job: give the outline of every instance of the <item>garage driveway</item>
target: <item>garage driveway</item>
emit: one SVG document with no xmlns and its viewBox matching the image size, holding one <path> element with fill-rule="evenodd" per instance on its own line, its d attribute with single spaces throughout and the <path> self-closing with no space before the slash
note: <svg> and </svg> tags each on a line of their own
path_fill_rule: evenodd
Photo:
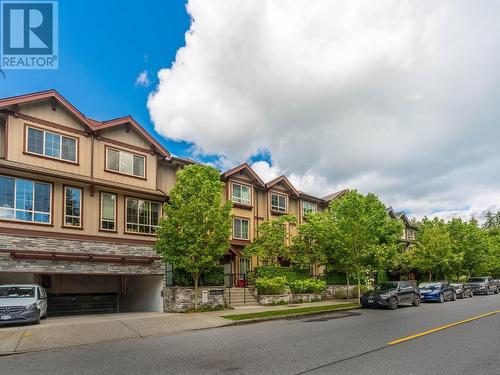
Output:
<svg viewBox="0 0 500 375">
<path fill-rule="evenodd" d="M 231 324 L 228 320 L 212 314 L 199 313 L 195 314 L 174 314 L 149 312 L 151 313 L 126 313 L 99 315 L 86 315 L 66 317 L 54 317 L 41 321 L 40 325 L 29 325 L 7 326 L 0 327 L 0 355 L 40 350 L 60 348 L 102 342 L 151 336 L 157 336 L 184 331 L 216 327 Z"/>
</svg>

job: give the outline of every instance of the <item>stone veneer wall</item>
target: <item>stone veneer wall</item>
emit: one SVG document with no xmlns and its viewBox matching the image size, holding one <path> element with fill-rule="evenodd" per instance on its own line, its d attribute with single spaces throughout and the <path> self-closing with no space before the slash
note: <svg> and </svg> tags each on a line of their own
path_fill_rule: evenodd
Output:
<svg viewBox="0 0 500 375">
<path fill-rule="evenodd" d="M 164 312 L 184 312 L 195 308 L 195 296 L 194 287 L 183 287 L 174 286 L 164 288 Z M 198 305 L 204 307 L 210 307 L 215 308 L 221 306 L 226 306 L 225 295 L 225 287 L 221 286 L 222 287 L 199 287 L 198 292 Z M 202 290 L 208 290 L 208 303 L 202 303 Z M 222 291 L 222 294 L 211 295 L 210 291 Z"/>
<path fill-rule="evenodd" d="M 269 305 L 280 304 L 289 303 L 291 295 L 289 294 L 282 294 L 280 295 L 260 295 L 258 296 L 259 302 L 259 304 L 264 305 Z"/>
<path fill-rule="evenodd" d="M 292 296 L 292 301 L 295 302 L 317 302 L 322 300 L 322 298 L 321 294 L 309 293 L 293 293 Z"/>
<path fill-rule="evenodd" d="M 39 273 L 43 272 L 56 273 L 126 274 L 165 275 L 164 265 L 159 259 L 150 264 L 131 264 L 102 262 L 68 261 L 58 260 L 54 261 L 46 260 L 20 260 L 12 259 L 9 253 L 0 253 L 0 272 L 26 272 Z M 110 255 L 145 256 L 157 256 L 153 245 L 139 245 L 92 241 L 71 240 L 55 238 L 33 237 L 6 235 L 1 234 L 0 239 L 0 250 L 31 250 L 53 252 L 64 252 L 87 253 Z"/>
</svg>

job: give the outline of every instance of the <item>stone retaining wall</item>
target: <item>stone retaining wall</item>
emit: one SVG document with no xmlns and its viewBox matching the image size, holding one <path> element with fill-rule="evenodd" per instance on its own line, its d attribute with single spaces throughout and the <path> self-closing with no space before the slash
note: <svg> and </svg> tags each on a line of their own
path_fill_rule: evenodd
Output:
<svg viewBox="0 0 500 375">
<path fill-rule="evenodd" d="M 283 294 L 279 295 L 259 295 L 258 298 L 259 300 L 259 304 L 264 305 L 271 305 L 289 303 L 291 298 L 291 294 Z"/>
<path fill-rule="evenodd" d="M 164 288 L 164 312 L 184 312 L 195 308 L 195 294 L 194 287 L 182 287 L 174 286 Z M 198 287 L 198 307 L 207 307 L 216 308 L 222 306 L 226 306 L 225 291 L 225 287 L 221 286 L 222 287 Z M 207 291 L 207 302 L 202 301 L 203 291 Z"/>
<path fill-rule="evenodd" d="M 292 296 L 292 301 L 296 303 L 305 302 L 317 302 L 322 300 L 322 298 L 321 294 L 311 293 L 293 293 Z"/>
</svg>

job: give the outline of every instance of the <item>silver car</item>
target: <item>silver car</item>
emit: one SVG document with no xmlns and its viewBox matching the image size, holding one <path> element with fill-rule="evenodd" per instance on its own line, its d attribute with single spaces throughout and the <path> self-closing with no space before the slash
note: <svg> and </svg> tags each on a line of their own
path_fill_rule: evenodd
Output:
<svg viewBox="0 0 500 375">
<path fill-rule="evenodd" d="M 40 320 L 47 317 L 47 294 L 43 287 L 35 284 L 30 284 L 26 285 L 0 285 L 0 325 L 4 324 L 23 323 L 32 323 L 39 324 Z"/>
</svg>

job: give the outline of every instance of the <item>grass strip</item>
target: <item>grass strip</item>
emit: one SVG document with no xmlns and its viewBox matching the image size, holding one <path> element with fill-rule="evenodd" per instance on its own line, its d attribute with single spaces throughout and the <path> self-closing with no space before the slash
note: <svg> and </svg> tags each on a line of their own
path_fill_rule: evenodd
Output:
<svg viewBox="0 0 500 375">
<path fill-rule="evenodd" d="M 250 319 L 282 316 L 302 314 L 318 312 L 326 312 L 341 309 L 358 307 L 359 305 L 356 303 L 347 303 L 345 304 L 327 305 L 315 306 L 299 308 L 291 308 L 280 310 L 272 310 L 268 311 L 251 313 L 241 314 L 228 315 L 223 317 L 234 321 L 238 321 Z"/>
</svg>

